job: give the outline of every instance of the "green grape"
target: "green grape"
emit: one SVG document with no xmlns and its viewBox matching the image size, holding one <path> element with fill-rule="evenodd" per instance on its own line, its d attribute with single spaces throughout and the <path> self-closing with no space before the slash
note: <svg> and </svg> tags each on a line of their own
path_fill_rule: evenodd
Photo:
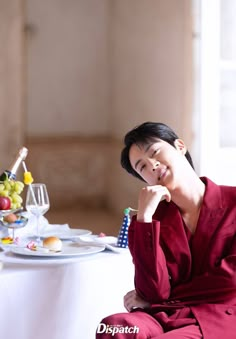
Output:
<svg viewBox="0 0 236 339">
<path fill-rule="evenodd" d="M 9 181 L 10 180 L 5 180 L 4 182 L 5 190 L 10 191 L 11 189 L 11 185 Z"/>
<path fill-rule="evenodd" d="M 8 197 L 9 195 L 9 191 L 8 190 L 4 190 L 0 192 L 0 195 L 4 197 Z"/>
<path fill-rule="evenodd" d="M 10 180 L 8 181 L 12 189 L 13 187 L 14 189 L 15 183 L 15 181 L 14 180 Z"/>
<path fill-rule="evenodd" d="M 10 180 L 7 177 L 7 179 L 1 182 L 0 183 L 0 196 L 2 196 L 9 197 L 11 201 L 11 209 L 16 209 L 21 207 L 23 202 L 23 200 L 21 196 L 20 195 L 22 192 L 24 188 L 24 183 L 20 181 Z"/>
<path fill-rule="evenodd" d="M 17 194 L 21 194 L 23 190 L 24 186 L 24 184 L 22 182 L 18 181 L 17 180 L 14 184 L 14 190 Z"/>
<path fill-rule="evenodd" d="M 12 202 L 11 205 L 11 209 L 17 209 L 21 207 L 21 203 L 17 202 Z"/>
<path fill-rule="evenodd" d="M 24 187 L 24 183 L 20 181 L 16 181 L 17 184 L 22 187 L 23 190 Z"/>
<path fill-rule="evenodd" d="M 12 201 L 14 203 L 20 203 L 20 205 L 23 201 L 22 197 L 15 192 L 11 195 Z"/>
<path fill-rule="evenodd" d="M 18 207 L 17 208 L 17 203 L 13 203 L 12 201 L 11 205 L 11 209 L 17 209 Z"/>
</svg>

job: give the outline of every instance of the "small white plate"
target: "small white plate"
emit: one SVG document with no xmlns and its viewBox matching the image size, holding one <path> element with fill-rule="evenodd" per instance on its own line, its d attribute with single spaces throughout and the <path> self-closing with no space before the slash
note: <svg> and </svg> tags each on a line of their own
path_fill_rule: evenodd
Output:
<svg viewBox="0 0 236 339">
<path fill-rule="evenodd" d="M 16 247 L 10 248 L 10 251 L 15 254 L 26 256 L 43 257 L 52 258 L 54 257 L 61 258 L 77 256 L 93 254 L 103 251 L 106 247 L 103 245 L 93 245 L 95 246 L 89 245 L 84 245 L 76 243 L 63 243 L 62 251 L 60 252 L 54 252 L 50 251 L 45 253 L 44 249 L 40 250 L 40 247 L 37 251 L 33 251 L 25 247 Z"/>
<path fill-rule="evenodd" d="M 79 242 L 82 243 L 84 242 L 84 244 L 101 244 L 105 245 L 105 248 L 113 252 L 117 253 L 121 253 L 121 252 L 126 250 L 127 252 L 127 249 L 118 247 L 117 244 L 117 237 L 112 236 L 108 236 L 100 237 L 97 235 L 90 235 L 86 236 L 83 236 L 79 238 Z"/>
<path fill-rule="evenodd" d="M 82 229 L 77 229 L 61 230 L 61 231 L 57 229 L 58 230 L 52 231 L 52 230 L 44 232 L 40 235 L 42 239 L 43 238 L 46 238 L 50 236 L 55 236 L 61 239 L 62 240 L 70 240 L 76 238 L 78 238 L 82 236 L 86 236 L 91 234 L 92 233 L 90 230 Z"/>
</svg>

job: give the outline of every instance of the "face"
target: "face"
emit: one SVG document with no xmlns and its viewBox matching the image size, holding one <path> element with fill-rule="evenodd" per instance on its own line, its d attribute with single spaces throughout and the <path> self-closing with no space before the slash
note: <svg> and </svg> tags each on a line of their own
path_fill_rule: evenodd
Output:
<svg viewBox="0 0 236 339">
<path fill-rule="evenodd" d="M 140 145 L 133 144 L 130 149 L 129 156 L 130 161 L 133 168 L 149 185 L 161 185 L 165 186 L 170 189 L 175 185 L 179 175 L 183 176 L 184 165 L 187 161 L 185 157 L 186 149 L 184 142 L 180 139 L 176 139 L 174 143 L 175 147 L 164 141 L 157 138 L 156 142 Z"/>
</svg>

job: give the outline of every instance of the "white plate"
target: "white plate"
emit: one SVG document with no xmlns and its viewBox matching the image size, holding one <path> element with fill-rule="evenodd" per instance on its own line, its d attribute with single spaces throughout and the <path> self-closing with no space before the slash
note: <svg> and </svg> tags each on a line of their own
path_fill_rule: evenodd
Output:
<svg viewBox="0 0 236 339">
<path fill-rule="evenodd" d="M 61 230 L 61 231 L 57 229 L 58 230 L 52 231 L 44 232 L 41 234 L 41 238 L 45 238 L 51 236 L 55 236 L 61 239 L 62 240 L 69 240 L 73 238 L 78 238 L 82 236 L 86 236 L 91 234 L 92 233 L 90 230 L 82 229 L 77 229 Z"/>
<path fill-rule="evenodd" d="M 63 247 L 61 252 L 45 252 L 45 249 L 34 251 L 31 250 L 25 247 L 16 247 L 10 248 L 10 251 L 15 254 L 27 256 L 46 257 L 48 258 L 59 257 L 63 258 L 68 257 L 79 256 L 83 255 L 94 254 L 102 251 L 106 248 L 105 247 L 104 245 L 91 246 L 87 245 L 82 245 L 77 243 L 73 243 L 67 244 L 68 243 L 63 243 Z"/>
<path fill-rule="evenodd" d="M 121 248 L 117 246 L 117 237 L 112 236 L 108 236 L 100 237 L 97 235 L 91 235 L 87 236 L 83 236 L 79 239 L 80 243 L 84 242 L 86 244 L 102 244 L 106 247 L 105 248 L 116 253 L 120 253 L 123 251 L 127 251 L 127 249 L 125 248 Z"/>
</svg>

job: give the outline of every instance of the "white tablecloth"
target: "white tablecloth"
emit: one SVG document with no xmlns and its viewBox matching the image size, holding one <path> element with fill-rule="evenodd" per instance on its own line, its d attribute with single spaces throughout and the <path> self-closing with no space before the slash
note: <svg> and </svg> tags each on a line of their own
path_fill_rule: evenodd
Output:
<svg viewBox="0 0 236 339">
<path fill-rule="evenodd" d="M 0 260 L 4 260 L 4 266 L 0 274 L 0 338 L 17 339 L 91 339 L 95 338 L 96 327 L 103 317 L 118 312 L 124 312 L 123 301 L 123 295 L 133 288 L 133 266 L 129 250 L 118 254 L 107 251 L 95 254 L 83 256 L 65 260 L 59 259 L 53 260 L 33 258 L 24 258 L 8 253 L 0 253 Z"/>
</svg>

